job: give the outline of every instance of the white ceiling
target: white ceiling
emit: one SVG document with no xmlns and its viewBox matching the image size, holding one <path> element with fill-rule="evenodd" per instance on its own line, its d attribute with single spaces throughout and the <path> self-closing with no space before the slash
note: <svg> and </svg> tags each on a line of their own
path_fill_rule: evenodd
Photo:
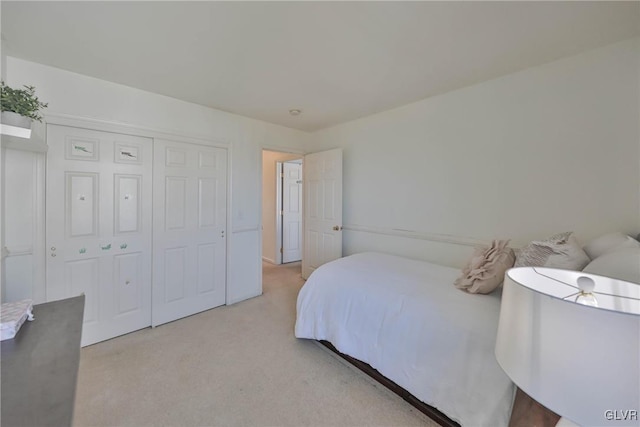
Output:
<svg viewBox="0 0 640 427">
<path fill-rule="evenodd" d="M 1 7 L 3 45 L 9 55 L 270 122 L 309 131 L 331 126 L 603 45 L 640 35 L 640 2 L 240 2 L 14 2 L 2 0 Z M 302 114 L 294 118 L 287 113 L 292 107 L 302 109 Z"/>
</svg>

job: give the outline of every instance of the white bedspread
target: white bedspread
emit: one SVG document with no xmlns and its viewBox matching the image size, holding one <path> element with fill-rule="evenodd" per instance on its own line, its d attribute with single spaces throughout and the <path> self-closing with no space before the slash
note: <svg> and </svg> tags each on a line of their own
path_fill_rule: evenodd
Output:
<svg viewBox="0 0 640 427">
<path fill-rule="evenodd" d="M 500 304 L 500 292 L 484 296 L 467 294 L 455 288 L 452 281 L 460 274 L 459 270 L 434 264 L 378 253 L 361 253 L 333 261 L 316 269 L 298 294 L 295 337 L 329 341 L 341 352 L 367 363 L 422 401 L 436 408 L 464 426 L 508 426 L 515 387 L 496 362 L 494 352 Z"/>
</svg>

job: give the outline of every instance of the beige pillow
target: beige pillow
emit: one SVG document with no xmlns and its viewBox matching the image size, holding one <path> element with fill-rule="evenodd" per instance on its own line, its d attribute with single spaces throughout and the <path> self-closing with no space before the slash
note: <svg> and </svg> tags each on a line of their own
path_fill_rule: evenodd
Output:
<svg viewBox="0 0 640 427">
<path fill-rule="evenodd" d="M 545 240 L 539 241 L 532 241 L 519 252 L 514 267 L 533 266 L 540 266 L 580 271 L 590 262 L 590 258 L 580 246 L 571 232 L 566 232 L 557 234 Z"/>
<path fill-rule="evenodd" d="M 494 240 L 489 247 L 477 248 L 466 266 L 462 269 L 462 275 L 453 283 L 457 288 L 470 293 L 477 293 L 486 294 L 490 293 L 502 284 L 506 270 L 512 267 L 515 260 L 515 256 L 513 250 L 507 247 L 509 240 Z"/>
</svg>

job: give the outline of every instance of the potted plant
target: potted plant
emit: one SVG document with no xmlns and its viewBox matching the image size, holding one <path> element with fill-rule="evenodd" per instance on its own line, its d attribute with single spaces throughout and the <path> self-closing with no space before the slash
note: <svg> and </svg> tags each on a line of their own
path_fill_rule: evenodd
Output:
<svg viewBox="0 0 640 427">
<path fill-rule="evenodd" d="M 8 125 L 30 129 L 33 120 L 41 122 L 43 117 L 40 113 L 40 110 L 47 107 L 47 103 L 40 102 L 35 93 L 35 87 L 25 85 L 23 89 L 14 89 L 6 85 L 4 81 L 0 81 L 0 96 L 1 122 Z"/>
</svg>

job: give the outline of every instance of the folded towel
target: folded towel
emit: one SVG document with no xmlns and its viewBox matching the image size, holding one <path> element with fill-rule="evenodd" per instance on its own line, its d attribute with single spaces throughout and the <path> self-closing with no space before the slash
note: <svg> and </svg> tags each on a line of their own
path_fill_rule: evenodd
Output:
<svg viewBox="0 0 640 427">
<path fill-rule="evenodd" d="M 33 307 L 33 301 L 29 299 L 15 302 L 1 304 L 0 309 L 0 340 L 12 339 L 17 333 L 22 325 L 27 320 L 32 321 L 34 318 L 32 313 Z"/>
</svg>

